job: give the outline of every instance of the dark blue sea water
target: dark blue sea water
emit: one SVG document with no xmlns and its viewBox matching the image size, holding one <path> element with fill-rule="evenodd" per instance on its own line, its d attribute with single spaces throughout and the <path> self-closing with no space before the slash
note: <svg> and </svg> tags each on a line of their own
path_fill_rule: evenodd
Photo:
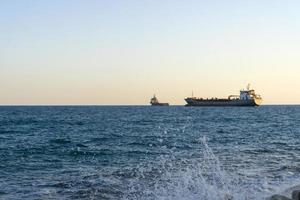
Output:
<svg viewBox="0 0 300 200">
<path fill-rule="evenodd" d="M 114 106 L 84 107 L 0 107 L 0 199 L 162 199 L 219 200 L 231 196 L 239 200 L 261 199 L 275 193 L 281 193 L 287 188 L 300 183 L 300 106 L 266 106 L 246 108 L 233 107 L 229 108 L 201 108 L 172 106 L 168 107 L 133 106 L 128 107 Z"/>
</svg>

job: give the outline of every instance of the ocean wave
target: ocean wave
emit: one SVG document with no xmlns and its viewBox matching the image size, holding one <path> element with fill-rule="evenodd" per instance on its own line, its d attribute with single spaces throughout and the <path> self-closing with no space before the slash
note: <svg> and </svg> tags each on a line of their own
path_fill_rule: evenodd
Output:
<svg viewBox="0 0 300 200">
<path fill-rule="evenodd" d="M 257 185 L 257 183 L 247 182 L 225 171 L 222 167 L 219 160 L 215 155 L 212 150 L 207 144 L 205 139 L 199 139 L 202 143 L 202 157 L 194 160 L 186 159 L 179 159 L 171 156 L 161 157 L 158 163 L 148 166 L 139 166 L 137 176 L 131 180 L 126 194 L 124 194 L 123 199 L 163 199 L 182 200 L 187 199 L 191 200 L 195 199 L 199 200 L 234 199 L 240 200 L 257 199 L 262 199 L 268 195 L 261 192 L 262 186 Z"/>
</svg>

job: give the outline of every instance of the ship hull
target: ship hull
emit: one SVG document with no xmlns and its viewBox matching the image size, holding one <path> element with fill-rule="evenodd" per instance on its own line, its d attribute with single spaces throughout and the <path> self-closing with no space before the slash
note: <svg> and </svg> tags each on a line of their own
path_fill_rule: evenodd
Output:
<svg viewBox="0 0 300 200">
<path fill-rule="evenodd" d="M 204 107 L 215 106 L 225 107 L 226 106 L 258 106 L 262 104 L 261 99 L 242 100 L 238 99 L 232 100 L 223 99 L 225 100 L 203 100 L 191 98 L 186 98 L 185 101 L 187 102 L 186 106 L 200 106 Z"/>
<path fill-rule="evenodd" d="M 151 106 L 169 106 L 169 104 L 167 103 L 152 103 Z"/>
</svg>

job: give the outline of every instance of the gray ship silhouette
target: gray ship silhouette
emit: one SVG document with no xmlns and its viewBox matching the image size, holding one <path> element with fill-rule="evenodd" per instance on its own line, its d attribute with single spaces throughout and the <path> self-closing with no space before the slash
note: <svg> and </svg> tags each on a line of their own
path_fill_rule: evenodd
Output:
<svg viewBox="0 0 300 200">
<path fill-rule="evenodd" d="M 255 90 L 251 89 L 250 90 L 250 85 L 249 83 L 246 90 L 240 90 L 240 95 L 231 95 L 227 97 L 229 98 L 220 98 L 222 99 L 214 98 L 208 99 L 192 97 L 185 98 L 186 104 L 187 102 L 186 106 L 258 106 L 262 104 L 262 100 L 261 96 L 255 93 Z"/>
<path fill-rule="evenodd" d="M 151 106 L 169 106 L 169 103 L 160 103 L 156 97 L 155 94 L 154 95 L 151 99 L 150 102 Z"/>
</svg>

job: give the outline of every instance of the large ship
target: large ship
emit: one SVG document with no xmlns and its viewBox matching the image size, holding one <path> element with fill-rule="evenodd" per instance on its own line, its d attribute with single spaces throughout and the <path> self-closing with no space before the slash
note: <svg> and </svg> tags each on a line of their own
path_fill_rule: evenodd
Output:
<svg viewBox="0 0 300 200">
<path fill-rule="evenodd" d="M 223 98 L 219 99 L 217 98 L 205 99 L 203 98 L 189 97 L 184 100 L 187 102 L 186 106 L 257 106 L 261 105 L 262 101 L 262 99 L 260 95 L 256 94 L 254 90 L 250 88 L 250 87 L 249 83 L 246 90 L 240 90 L 240 95 L 231 95 L 227 97 L 229 98 Z"/>
<path fill-rule="evenodd" d="M 160 103 L 156 97 L 155 94 L 154 95 L 151 99 L 150 102 L 151 106 L 169 106 L 169 104 L 167 103 Z"/>
</svg>

